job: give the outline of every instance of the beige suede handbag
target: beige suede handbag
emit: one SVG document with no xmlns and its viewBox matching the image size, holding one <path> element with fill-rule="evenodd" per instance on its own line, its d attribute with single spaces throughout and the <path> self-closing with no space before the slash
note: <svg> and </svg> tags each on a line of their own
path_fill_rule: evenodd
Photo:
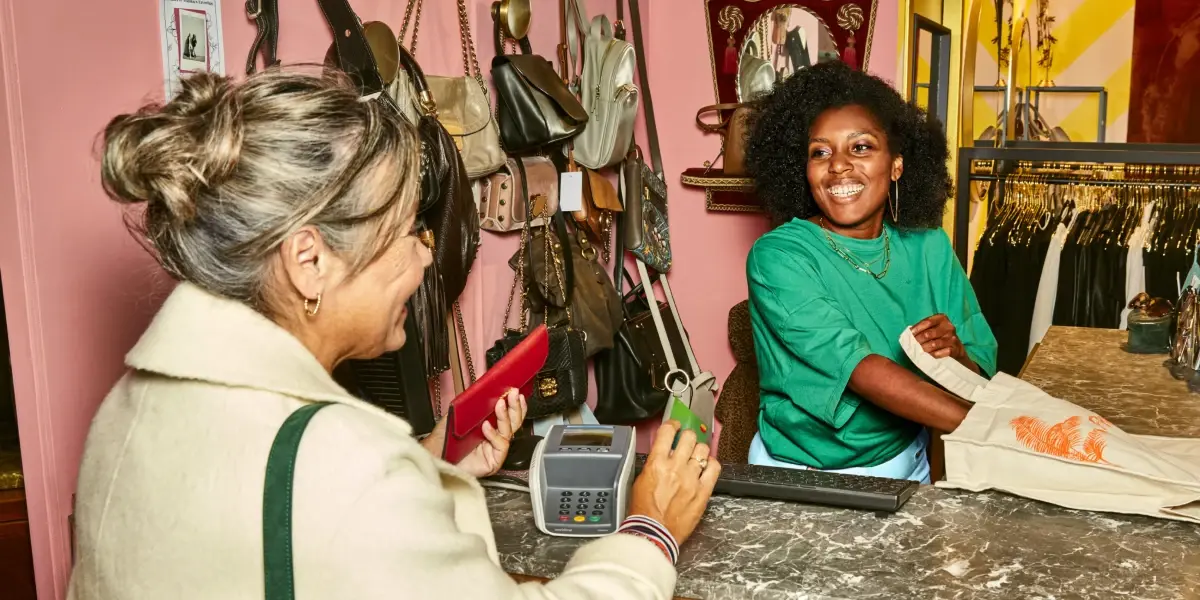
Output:
<svg viewBox="0 0 1200 600">
<path fill-rule="evenodd" d="M 989 381 L 970 372 L 953 367 L 954 359 L 935 359 L 924 353 L 907 332 L 900 343 L 919 368 L 941 385 L 974 403 L 960 427 L 944 437 L 946 478 L 936 486 L 974 491 L 997 490 L 1073 509 L 1132 514 L 1200 523 L 1200 439 L 1129 435 L 1103 417 L 1070 402 L 1053 397 L 1034 385 L 1002 373 Z"/>
</svg>

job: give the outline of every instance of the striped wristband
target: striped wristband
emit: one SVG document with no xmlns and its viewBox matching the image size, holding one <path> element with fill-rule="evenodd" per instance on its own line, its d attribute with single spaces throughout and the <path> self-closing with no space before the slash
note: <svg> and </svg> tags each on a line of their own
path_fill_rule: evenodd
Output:
<svg viewBox="0 0 1200 600">
<path fill-rule="evenodd" d="M 673 565 L 677 563 L 679 551 L 678 544 L 673 536 L 663 525 L 653 518 L 641 515 L 633 515 L 626 518 L 618 528 L 616 532 L 635 534 L 649 539 L 659 545 Z"/>
</svg>

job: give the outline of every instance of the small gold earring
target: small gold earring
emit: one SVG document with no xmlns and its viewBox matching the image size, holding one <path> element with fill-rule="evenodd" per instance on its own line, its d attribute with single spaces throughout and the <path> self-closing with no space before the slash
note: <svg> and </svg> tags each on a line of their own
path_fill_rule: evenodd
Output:
<svg viewBox="0 0 1200 600">
<path fill-rule="evenodd" d="M 310 307 L 310 300 L 306 298 L 304 301 L 304 309 L 307 315 L 311 317 L 315 317 L 320 309 L 322 294 L 318 292 L 314 305 Z"/>
</svg>

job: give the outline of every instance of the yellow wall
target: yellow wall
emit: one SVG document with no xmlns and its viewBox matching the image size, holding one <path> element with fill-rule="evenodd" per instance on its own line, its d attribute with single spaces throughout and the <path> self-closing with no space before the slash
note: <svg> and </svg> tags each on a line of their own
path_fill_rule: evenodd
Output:
<svg viewBox="0 0 1200 600">
<path fill-rule="evenodd" d="M 1125 142 L 1127 130 L 1135 0 L 1050 0 L 1049 14 L 1057 18 L 1051 32 L 1058 40 L 1054 47 L 1054 59 L 1049 79 L 1059 86 L 1105 86 L 1108 91 L 1106 142 Z M 1098 97 L 1093 94 L 1043 94 L 1040 108 L 1041 114 L 1050 127 L 1061 126 L 1073 141 L 1096 141 L 1098 108 Z M 975 80 L 977 85 L 995 85 L 997 76 L 996 48 L 990 42 L 995 33 L 995 13 L 991 2 L 985 2 L 981 9 Z M 1036 44 L 1036 2 L 1030 2 L 1030 35 L 1014 58 L 1017 71 L 1016 84 L 1021 86 L 1042 84 L 1046 73 L 1037 63 L 1039 55 L 1029 42 Z M 974 125 L 977 136 L 985 127 L 995 124 L 1001 94 L 977 93 L 974 102 Z"/>
</svg>

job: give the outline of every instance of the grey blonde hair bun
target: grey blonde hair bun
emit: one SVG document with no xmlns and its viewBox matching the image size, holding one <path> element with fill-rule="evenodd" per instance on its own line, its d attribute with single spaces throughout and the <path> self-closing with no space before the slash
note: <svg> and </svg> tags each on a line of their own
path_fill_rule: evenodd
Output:
<svg viewBox="0 0 1200 600">
<path fill-rule="evenodd" d="M 111 198 L 124 202 L 159 202 L 175 224 L 184 223 L 195 217 L 196 192 L 203 186 L 218 186 L 233 173 L 239 162 L 244 133 L 241 98 L 228 78 L 210 74 L 198 74 L 184 81 L 180 93 L 166 106 L 148 105 L 135 114 L 121 115 L 112 120 L 105 129 L 105 149 L 102 181 Z"/>
<path fill-rule="evenodd" d="M 357 271 L 376 258 L 399 233 L 400 225 L 415 212 L 419 178 L 419 143 L 414 129 L 404 118 L 379 103 L 360 101 L 356 87 L 341 72 L 272 68 L 237 83 L 223 76 L 203 73 L 183 79 L 178 95 L 165 104 L 148 104 L 134 113 L 117 116 L 104 129 L 101 163 L 102 185 L 109 196 L 120 203 L 143 206 L 143 210 L 129 212 L 129 225 L 171 275 L 227 297 L 264 309 L 269 257 L 288 236 L 304 225 L 316 226 L 325 241 Z"/>
</svg>

